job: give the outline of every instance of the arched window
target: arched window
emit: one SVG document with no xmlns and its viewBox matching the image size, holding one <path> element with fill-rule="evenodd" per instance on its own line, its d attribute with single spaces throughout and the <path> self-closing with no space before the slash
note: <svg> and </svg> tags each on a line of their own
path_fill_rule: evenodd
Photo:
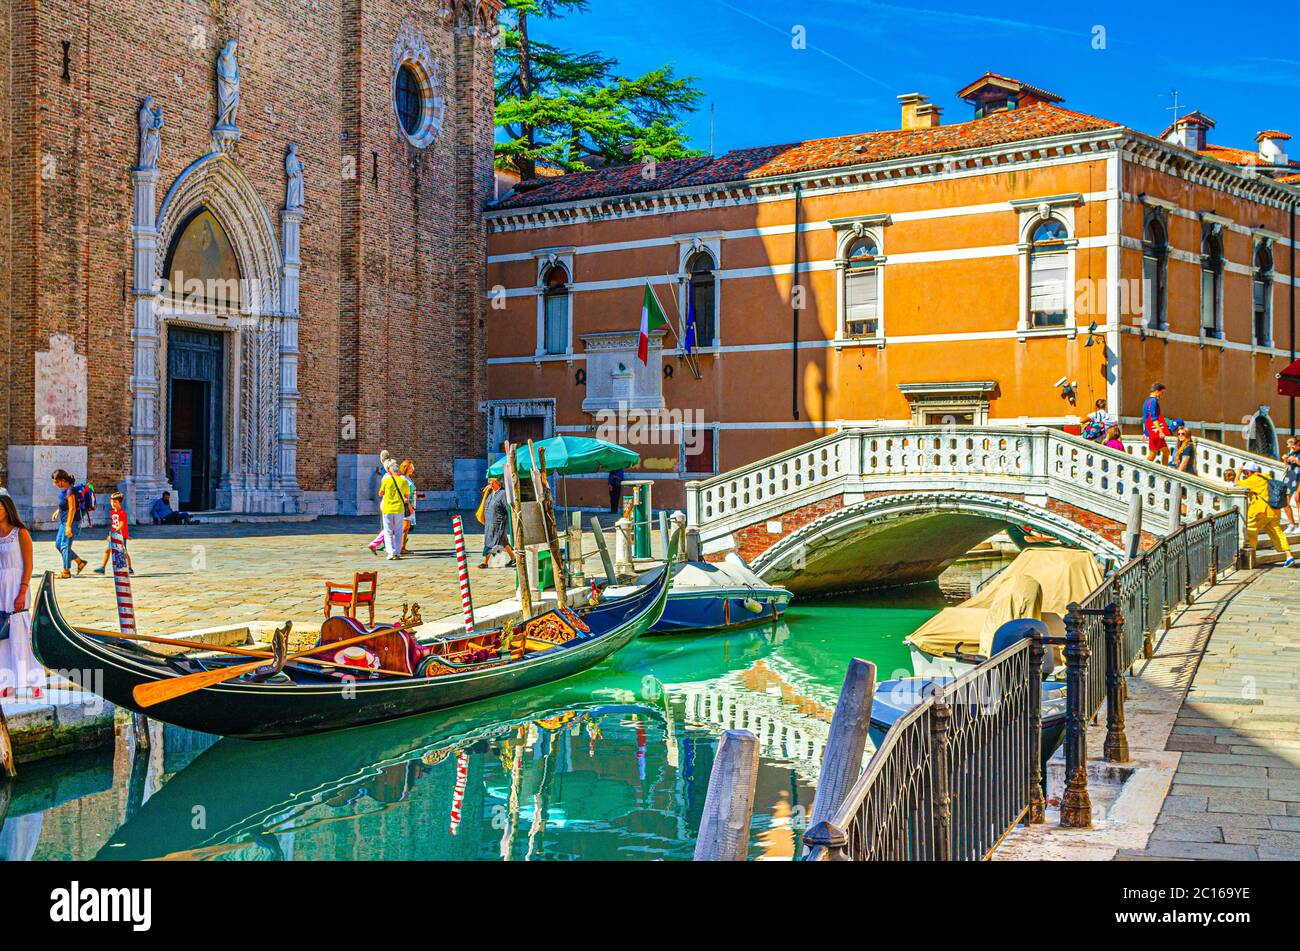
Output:
<svg viewBox="0 0 1300 951">
<path fill-rule="evenodd" d="M 1272 301 L 1273 259 L 1268 242 L 1260 242 L 1256 249 L 1253 274 L 1253 295 L 1254 339 L 1255 344 L 1261 346 L 1271 346 L 1273 342 L 1272 333 Z"/>
<path fill-rule="evenodd" d="M 568 352 L 569 344 L 570 292 L 568 284 L 569 278 L 564 268 L 557 264 L 550 267 L 545 274 L 543 296 L 544 300 L 543 315 L 544 324 L 543 337 L 543 351 L 548 354 L 564 354 Z"/>
<path fill-rule="evenodd" d="M 688 290 L 687 309 L 688 327 L 693 321 L 694 331 L 693 347 L 712 347 L 717 337 L 715 263 L 709 251 L 701 250 L 694 254 L 687 263 L 688 279 Z"/>
<path fill-rule="evenodd" d="M 182 224 L 168 252 L 163 271 L 168 281 L 167 291 L 173 304 L 206 310 L 217 309 L 238 310 L 241 302 L 240 268 L 230 240 L 220 222 L 206 209 L 199 209 Z"/>
<path fill-rule="evenodd" d="M 1068 299 L 1067 292 L 1069 265 L 1068 234 L 1063 223 L 1056 218 L 1047 218 L 1034 226 L 1029 249 L 1030 327 L 1056 327 L 1066 325 Z"/>
<path fill-rule="evenodd" d="M 870 235 L 864 235 L 854 240 L 845 253 L 844 294 L 845 335 L 853 337 L 875 337 L 879 335 L 880 266 L 878 245 Z"/>
<path fill-rule="evenodd" d="M 1202 334 L 1207 337 L 1219 338 L 1223 336 L 1221 320 L 1221 308 L 1224 265 L 1222 239 L 1211 229 L 1206 229 L 1202 243 L 1201 298 L 1201 324 Z"/>
<path fill-rule="evenodd" d="M 1167 274 L 1168 254 L 1167 231 L 1157 215 L 1152 215 L 1148 218 L 1143 235 L 1143 312 L 1146 327 L 1150 329 L 1167 329 Z"/>
</svg>

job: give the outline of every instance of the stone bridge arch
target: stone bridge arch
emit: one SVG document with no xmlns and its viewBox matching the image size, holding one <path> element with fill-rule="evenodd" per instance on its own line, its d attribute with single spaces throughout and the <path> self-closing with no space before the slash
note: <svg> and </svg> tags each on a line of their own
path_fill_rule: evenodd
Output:
<svg viewBox="0 0 1300 951">
<path fill-rule="evenodd" d="M 1017 498 L 974 491 L 883 493 L 827 512 L 787 534 L 752 561 L 752 567 L 766 580 L 784 585 L 799 593 L 814 594 L 931 580 L 976 545 L 1010 525 L 1023 525 L 1112 561 L 1122 556 L 1120 546 L 1101 533 L 1062 514 Z"/>
</svg>

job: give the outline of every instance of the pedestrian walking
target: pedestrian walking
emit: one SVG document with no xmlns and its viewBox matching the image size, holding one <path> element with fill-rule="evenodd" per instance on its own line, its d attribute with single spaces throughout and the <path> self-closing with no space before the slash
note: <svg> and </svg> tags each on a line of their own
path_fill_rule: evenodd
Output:
<svg viewBox="0 0 1300 951">
<path fill-rule="evenodd" d="M 621 500 L 621 489 L 624 479 L 624 469 L 618 469 L 610 472 L 608 478 L 608 482 L 610 506 L 609 509 L 610 513 L 617 513 L 619 510 L 619 504 Z"/>
<path fill-rule="evenodd" d="M 1297 511 L 1300 507 L 1300 502 L 1296 498 L 1297 489 L 1300 485 L 1300 437 L 1292 436 L 1287 438 L 1287 450 L 1281 461 L 1287 465 L 1283 478 L 1288 498 L 1288 504 L 1286 509 L 1289 525 L 1294 528 L 1297 524 Z"/>
<path fill-rule="evenodd" d="M 1124 451 L 1120 427 L 1117 425 L 1111 425 L 1107 431 L 1105 445 L 1109 448 L 1122 452 Z"/>
<path fill-rule="evenodd" d="M 401 554 L 410 554 L 409 541 L 410 536 L 417 523 L 417 519 L 415 507 L 416 489 L 413 479 L 415 468 L 412 460 L 404 460 L 398 468 L 399 476 L 406 482 L 405 496 L 409 506 L 409 516 L 403 519 L 403 548 Z M 385 532 L 382 524 L 379 532 L 368 546 L 372 554 L 378 554 L 378 549 L 385 544 Z"/>
<path fill-rule="evenodd" d="M 33 568 L 33 548 L 30 534 L 20 517 L 13 499 L 4 488 L 0 488 L 0 698 L 40 699 L 43 695 L 46 678 L 45 672 L 32 651 L 29 587 Z"/>
<path fill-rule="evenodd" d="M 386 473 L 381 482 L 379 490 L 380 509 L 387 556 L 387 560 L 400 560 L 404 539 L 404 524 L 411 511 L 406 492 L 406 480 L 401 476 L 398 464 L 390 459 L 386 464 Z"/>
<path fill-rule="evenodd" d="M 1258 464 L 1250 461 L 1242 464 L 1240 485 L 1247 490 L 1249 499 L 1247 515 L 1247 545 L 1256 548 L 1260 532 L 1267 533 L 1276 551 L 1286 554 L 1285 567 L 1292 567 L 1295 563 L 1288 540 L 1281 529 L 1280 510 L 1271 504 L 1269 485 L 1270 480 L 1263 475 Z"/>
<path fill-rule="evenodd" d="M 1108 412 L 1106 399 L 1097 399 L 1094 405 L 1094 411 L 1086 417 L 1082 430 L 1082 437 L 1087 440 L 1102 443 L 1108 439 L 1108 433 L 1111 427 L 1118 426 L 1118 419 Z"/>
<path fill-rule="evenodd" d="M 1143 405 L 1142 422 L 1143 430 L 1148 442 L 1147 461 L 1153 461 L 1159 456 L 1162 464 L 1167 466 L 1171 452 L 1167 442 L 1170 431 L 1168 423 L 1162 413 L 1160 401 L 1167 389 L 1163 383 L 1157 382 L 1152 385 L 1151 390 Z"/>
<path fill-rule="evenodd" d="M 492 554 L 500 550 L 505 550 L 511 559 L 507 566 L 514 566 L 516 556 L 511 546 L 507 530 L 510 514 L 510 508 L 501 480 L 496 477 L 489 477 L 483 508 L 484 536 L 482 558 L 479 568 L 486 568 Z"/>
<path fill-rule="evenodd" d="M 127 545 L 129 538 L 129 515 L 125 507 L 123 494 L 115 491 L 110 497 L 110 520 L 108 537 L 102 563 L 94 571 L 98 574 L 104 574 L 112 555 L 113 534 L 120 535 L 124 554 L 130 574 L 135 574 Z"/>
<path fill-rule="evenodd" d="M 73 545 L 80 528 L 80 494 L 77 490 L 75 478 L 64 469 L 56 469 L 51 476 L 51 480 L 59 492 L 58 507 L 51 515 L 51 520 L 57 523 L 58 527 L 55 541 L 55 545 L 61 556 L 62 570 L 58 577 L 65 580 L 72 576 L 71 568 L 75 563 L 77 575 L 83 571 L 87 562 L 76 555 Z"/>
</svg>

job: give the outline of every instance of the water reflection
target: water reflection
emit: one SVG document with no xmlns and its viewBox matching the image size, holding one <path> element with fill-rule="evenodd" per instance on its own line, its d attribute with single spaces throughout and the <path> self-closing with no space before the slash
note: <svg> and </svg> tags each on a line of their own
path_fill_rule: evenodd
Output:
<svg viewBox="0 0 1300 951">
<path fill-rule="evenodd" d="M 131 757 L 129 749 L 33 764 L 21 771 L 0 830 L 0 859 L 53 858 L 255 860 L 456 859 L 523 861 L 580 859 L 689 859 L 692 853 L 719 735 L 728 728 L 750 729 L 759 737 L 761 755 L 751 852 L 755 858 L 790 858 L 802 832 L 839 684 L 850 656 L 869 656 L 886 672 L 906 660 L 902 639 L 943 603 L 936 588 L 867 601 L 812 603 L 791 611 L 786 622 L 722 635 L 642 638 L 592 671 L 554 685 L 404 721 L 299 739 L 267 742 L 223 740 L 171 728 L 159 731 L 150 756 Z"/>
</svg>

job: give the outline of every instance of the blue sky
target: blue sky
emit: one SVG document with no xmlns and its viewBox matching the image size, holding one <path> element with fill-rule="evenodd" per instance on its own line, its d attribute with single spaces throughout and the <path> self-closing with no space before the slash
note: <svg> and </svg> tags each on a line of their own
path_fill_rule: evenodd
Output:
<svg viewBox="0 0 1300 951">
<path fill-rule="evenodd" d="M 1295 24 L 1276 6 L 1273 13 L 1245 4 L 1189 0 L 1173 6 L 1140 2 L 1030 5 L 850 0 L 591 0 L 589 13 L 532 25 L 533 34 L 573 50 L 596 50 L 619 59 L 623 73 L 640 73 L 668 62 L 695 78 L 709 99 L 687 126 L 694 148 L 709 148 L 709 100 L 715 105 L 715 150 L 898 127 L 897 94 L 919 90 L 943 108 L 944 123 L 967 120 L 972 111 L 953 94 L 988 69 L 1064 95 L 1065 106 L 1158 134 L 1172 118 L 1170 91 L 1176 89 L 1181 113 L 1200 108 L 1218 122 L 1210 141 L 1250 149 L 1257 131 L 1274 127 L 1297 136 L 1292 151 L 1300 158 L 1300 54 L 1295 53 Z M 791 47 L 795 26 L 805 29 L 806 49 Z M 1104 28 L 1105 49 L 1094 49 L 1094 29 Z"/>
</svg>

